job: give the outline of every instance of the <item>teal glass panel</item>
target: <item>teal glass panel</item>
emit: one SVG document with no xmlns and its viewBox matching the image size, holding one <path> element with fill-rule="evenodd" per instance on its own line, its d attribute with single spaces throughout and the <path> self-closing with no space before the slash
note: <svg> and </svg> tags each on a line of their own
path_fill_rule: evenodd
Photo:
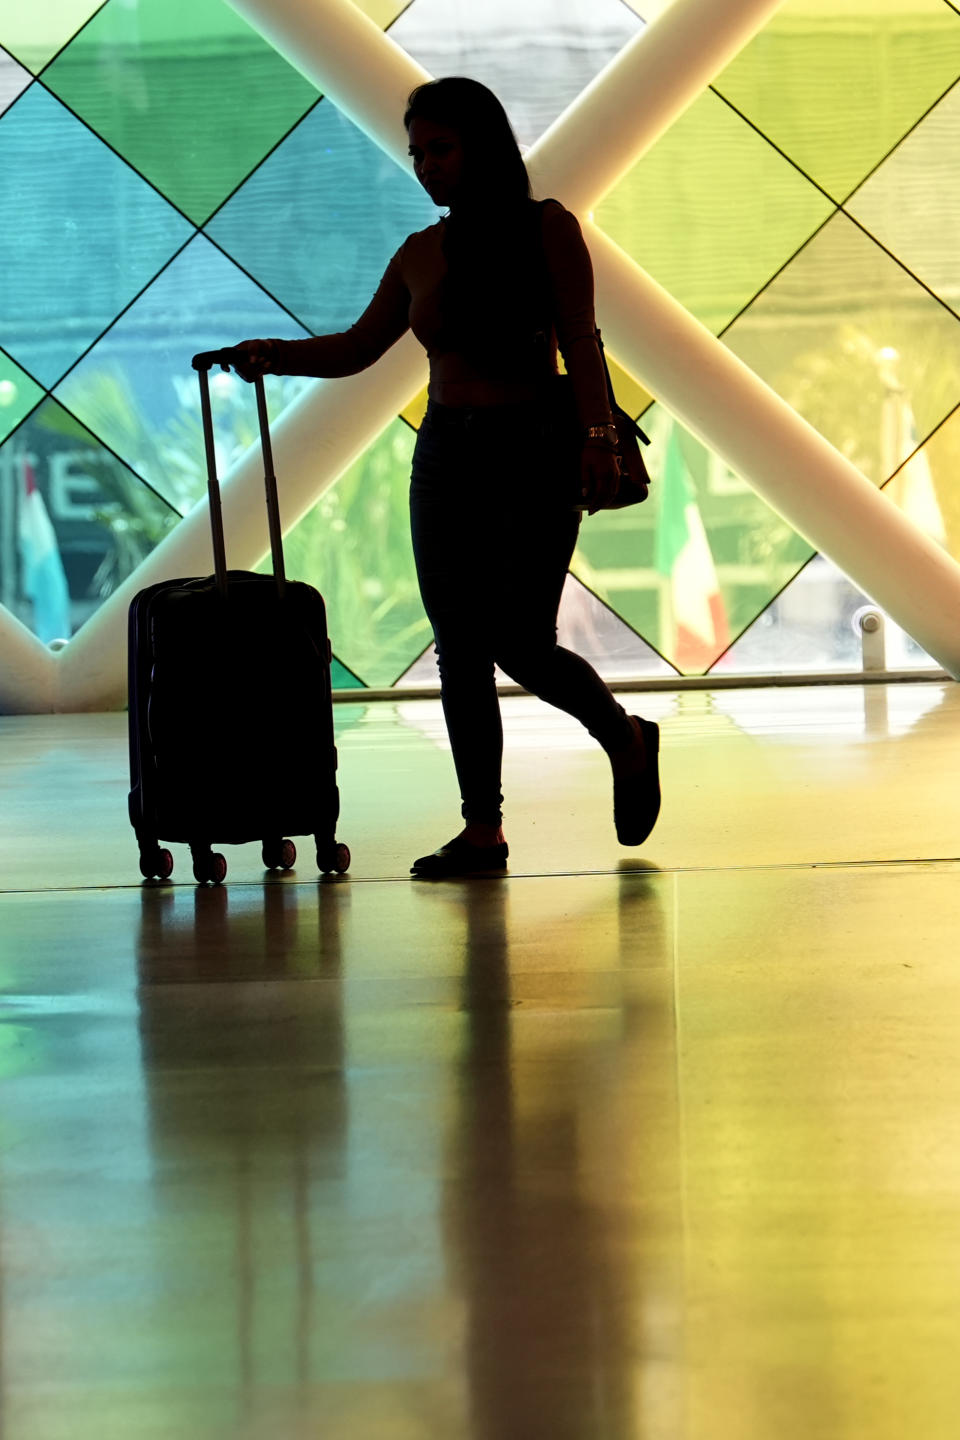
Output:
<svg viewBox="0 0 960 1440">
<path fill-rule="evenodd" d="M 135 569 L 177 522 L 179 515 L 55 401 L 47 398 L 0 447 L 0 600 L 43 640 L 69 637 Z"/>
<path fill-rule="evenodd" d="M 683 674 L 705 674 L 729 645 L 811 557 L 812 549 L 740 478 L 658 405 L 643 418 L 653 442 L 645 456 L 653 481 L 649 502 L 626 511 L 599 514 L 584 521 L 572 569 L 584 583 Z"/>
<path fill-rule="evenodd" d="M 15 428 L 43 397 L 45 392 L 8 357 L 0 350 L 0 440 L 4 439 Z"/>
<path fill-rule="evenodd" d="M 32 76 L 7 53 L 0 51 L 0 115 L 4 112 L 31 82 Z"/>
<path fill-rule="evenodd" d="M 489 86 L 504 105 L 521 145 L 533 143 L 613 58 L 644 27 L 641 19 L 619 0 L 565 0 L 561 12 L 554 0 L 482 0 L 415 0 L 390 29 L 390 36 L 432 75 L 467 75 Z"/>
<path fill-rule="evenodd" d="M 837 201 L 846 197 L 960 75 L 960 13 L 942 0 L 898 0 L 882 4 L 868 0 L 784 0 L 759 33 L 718 77 L 714 86 Z"/>
<path fill-rule="evenodd" d="M 392 685 L 431 640 L 431 631 L 420 601 L 410 537 L 408 498 L 410 467 L 416 434 L 397 418 L 284 538 L 287 575 L 316 585 L 326 600 L 329 632 L 335 654 L 367 686 L 378 688 Z M 270 571 L 268 558 L 257 568 Z"/>
<path fill-rule="evenodd" d="M 327 100 L 318 105 L 206 227 L 207 233 L 315 334 L 340 330 L 352 324 L 367 305 L 390 258 L 409 233 L 434 223 L 438 212 L 411 175 L 404 172 Z"/>
<path fill-rule="evenodd" d="M 203 222 L 315 101 L 318 91 L 224 0 L 127 0 L 123 5 L 107 4 L 45 71 L 43 81 L 134 167 L 197 223 Z"/>
<path fill-rule="evenodd" d="M 596 207 L 594 220 L 610 237 L 715 334 L 719 332 L 836 208 L 761 136 L 709 89 L 695 101 Z"/>
<path fill-rule="evenodd" d="M 917 281 L 846 217 L 839 215 L 830 221 L 723 336 L 727 345 L 875 483 L 886 480 L 918 442 L 924 440 L 960 400 L 960 320 L 924 290 Z M 892 397 L 907 401 L 913 417 L 914 439 L 903 428 L 890 425 L 887 416 Z"/>
<path fill-rule="evenodd" d="M 353 690 L 366 688 L 358 678 L 334 656 L 331 662 L 331 686 L 333 690 Z"/>
<path fill-rule="evenodd" d="M 955 157 L 960 153 L 960 86 L 955 87 L 848 201 L 845 208 L 949 306 L 960 315 L 960 268 L 957 263 L 960 234 L 960 175 Z"/>
<path fill-rule="evenodd" d="M 45 90 L 35 84 L 0 119 L 0 182 L 8 215 L 16 214 L 17 222 L 0 225 L 0 335 L 5 349 L 35 378 L 49 388 L 192 233 L 189 224 Z"/>
<path fill-rule="evenodd" d="M 55 390 L 57 398 L 182 513 L 205 493 L 206 473 L 197 377 L 191 366 L 191 355 L 261 334 L 299 338 L 305 333 L 253 282 L 202 236 L 198 234 Z M 258 435 L 254 390 L 231 373 L 215 370 L 210 379 L 219 468 L 223 472 Z M 298 377 L 274 378 L 266 383 L 270 415 L 278 414 L 310 382 Z"/>
</svg>

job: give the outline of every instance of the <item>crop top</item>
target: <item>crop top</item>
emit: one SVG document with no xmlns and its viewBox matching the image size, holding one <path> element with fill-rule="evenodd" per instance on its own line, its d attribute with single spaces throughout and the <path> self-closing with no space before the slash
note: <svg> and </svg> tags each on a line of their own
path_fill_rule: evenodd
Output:
<svg viewBox="0 0 960 1440">
<path fill-rule="evenodd" d="M 538 387 L 535 375 L 525 382 L 492 373 L 488 364 L 444 345 L 440 296 L 448 266 L 443 250 L 444 220 L 409 236 L 394 254 L 369 305 L 354 325 L 342 333 L 276 342 L 271 362 L 272 372 L 331 378 L 357 373 L 373 364 L 410 328 L 424 347 L 429 360 L 429 397 L 440 404 L 474 405 L 532 398 Z M 592 265 L 577 218 L 556 201 L 543 205 L 542 234 L 543 252 L 553 300 L 554 334 L 551 338 L 551 362 L 555 368 L 557 344 L 571 379 L 582 424 L 602 423 L 610 418 L 609 398 L 595 330 Z"/>
</svg>

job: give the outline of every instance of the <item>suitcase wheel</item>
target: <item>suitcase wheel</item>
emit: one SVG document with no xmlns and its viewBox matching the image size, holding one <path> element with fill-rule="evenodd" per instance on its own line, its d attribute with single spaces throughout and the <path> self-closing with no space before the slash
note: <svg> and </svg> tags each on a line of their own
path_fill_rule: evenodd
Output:
<svg viewBox="0 0 960 1440">
<path fill-rule="evenodd" d="M 206 853 L 195 853 L 193 860 L 193 871 L 196 881 L 201 884 L 208 883 L 216 885 L 220 884 L 225 880 L 227 873 L 227 862 L 224 856 L 218 852 L 207 851 Z"/>
<path fill-rule="evenodd" d="M 277 841 L 264 842 L 262 849 L 262 859 L 265 868 L 287 870 L 293 869 L 297 856 L 296 846 L 290 838 Z"/>
<path fill-rule="evenodd" d="M 325 874 L 331 871 L 341 874 L 346 873 L 349 869 L 351 861 L 351 852 L 345 844 L 339 843 L 324 851 L 318 849 L 317 856 L 317 865 L 319 870 Z"/>
<path fill-rule="evenodd" d="M 172 854 L 168 849 L 156 847 L 149 851 L 141 850 L 140 855 L 140 867 L 141 873 L 145 879 L 157 878 L 161 880 L 167 880 L 173 872 L 174 864 L 174 859 Z"/>
</svg>

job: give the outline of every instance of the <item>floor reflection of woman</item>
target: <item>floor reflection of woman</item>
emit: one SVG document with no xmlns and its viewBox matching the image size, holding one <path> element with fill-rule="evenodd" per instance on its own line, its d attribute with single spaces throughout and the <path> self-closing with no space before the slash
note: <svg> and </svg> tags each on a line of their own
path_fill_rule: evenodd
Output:
<svg viewBox="0 0 960 1440">
<path fill-rule="evenodd" d="M 620 843 L 637 846 L 647 838 L 659 813 L 658 726 L 626 713 L 587 661 L 557 644 L 556 618 L 581 515 L 558 481 L 557 433 L 547 400 L 559 345 L 570 377 L 582 433 L 581 492 L 590 512 L 615 491 L 621 474 L 610 404 L 595 324 L 592 267 L 576 218 L 556 201 L 533 202 L 523 160 L 500 101 L 478 82 L 453 76 L 415 89 L 404 117 L 415 174 L 434 202 L 448 211 L 437 224 L 409 236 L 391 260 L 369 307 L 350 330 L 301 340 L 247 340 L 235 349 L 235 367 L 246 380 L 267 373 L 335 377 L 359 372 L 376 360 L 410 327 L 424 345 L 430 362 L 429 402 L 415 449 L 411 489 L 412 536 L 420 590 L 436 641 L 444 713 L 461 792 L 464 828 L 453 840 L 414 862 L 412 874 L 438 876 L 504 869 L 509 854 L 502 827 L 502 726 L 495 680 L 496 664 L 527 690 L 579 719 L 611 758 L 615 825 Z"/>
</svg>

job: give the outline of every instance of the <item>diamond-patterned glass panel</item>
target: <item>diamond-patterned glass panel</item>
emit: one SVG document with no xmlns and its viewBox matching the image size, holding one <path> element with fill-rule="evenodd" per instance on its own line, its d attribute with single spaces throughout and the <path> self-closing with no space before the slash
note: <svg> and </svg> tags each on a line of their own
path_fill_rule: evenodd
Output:
<svg viewBox="0 0 960 1440">
<path fill-rule="evenodd" d="M 406 174 L 328 100 L 317 106 L 206 227 L 206 232 L 314 333 L 343 330 L 354 322 L 369 302 L 390 258 L 409 233 L 436 222 L 438 212 L 411 175 Z"/>
<path fill-rule="evenodd" d="M 265 293 L 204 237 L 198 234 L 55 390 L 58 398 L 182 513 L 205 493 L 206 474 L 196 375 L 191 366 L 192 354 L 281 329 L 291 337 L 305 334 Z M 253 388 L 231 375 L 216 370 L 210 380 L 218 461 L 221 475 L 258 434 Z M 269 411 L 277 415 L 310 382 L 290 376 L 267 385 Z"/>
<path fill-rule="evenodd" d="M 53 399 L 46 399 L 0 447 L 0 599 L 42 639 L 68 638 L 141 563 L 180 517 Z"/>
<path fill-rule="evenodd" d="M 657 405 L 643 419 L 653 442 L 645 457 L 653 480 L 649 502 L 626 511 L 601 513 L 585 521 L 572 568 L 577 576 L 683 673 L 703 674 L 814 552 L 766 503 L 754 490 Z"/>
<path fill-rule="evenodd" d="M 558 618 L 558 643 L 587 659 L 601 676 L 609 680 L 640 676 L 669 677 L 677 672 L 619 617 L 586 588 L 574 575 L 568 573 L 562 595 Z M 437 687 L 438 681 L 435 647 L 431 644 L 397 683 L 404 686 Z M 514 685 L 514 681 L 497 668 L 496 675 L 498 684 Z"/>
<path fill-rule="evenodd" d="M 17 214 L 17 223 L 0 226 L 0 338 L 6 350 L 38 380 L 50 387 L 192 233 L 186 221 L 42 87 L 36 84 L 0 118 L 0 183 L 10 215 Z"/>
<path fill-rule="evenodd" d="M 644 25 L 620 0 L 567 0 L 559 7 L 556 0 L 482 0 L 415 0 L 390 30 L 390 36 L 433 76 L 467 75 L 489 86 L 503 103 L 521 146 L 534 142 Z"/>
<path fill-rule="evenodd" d="M 884 486 L 884 493 L 922 530 L 938 543 L 944 546 L 956 560 L 960 561 L 960 410 L 959 407 L 902 466 Z M 906 449 L 916 434 L 912 413 L 903 396 L 898 394 L 894 402 L 896 415 L 892 422 L 901 428 L 904 438 L 900 448 Z"/>
<path fill-rule="evenodd" d="M 331 662 L 331 687 L 334 691 L 341 690 L 354 690 L 366 688 L 360 680 L 333 655 Z"/>
<path fill-rule="evenodd" d="M 0 50 L 0 115 L 4 112 L 31 82 L 32 78 L 28 71 L 11 56 Z"/>
<path fill-rule="evenodd" d="M 223 0 L 111 0 L 45 72 L 43 82 L 193 221 L 201 224 L 317 99 L 317 90 Z"/>
<path fill-rule="evenodd" d="M 0 43 L 34 73 L 38 73 L 100 7 L 104 0 L 38 0 L 34 3 L 26 4 L 13 1 L 0 8 Z"/>
<path fill-rule="evenodd" d="M 714 666 L 711 673 L 744 675 L 813 673 L 860 670 L 864 651 L 857 616 L 864 607 L 877 608 L 832 562 L 817 554 Z M 887 669 L 936 668 L 936 662 L 887 615 L 884 626 L 884 650 Z"/>
<path fill-rule="evenodd" d="M 288 534 L 284 543 L 287 575 L 318 586 L 327 603 L 328 627 L 334 651 L 365 685 L 376 688 L 392 685 L 426 646 L 432 636 L 420 599 L 411 546 L 408 504 L 409 480 L 415 434 L 402 420 L 396 419 Z M 259 568 L 269 571 L 269 559 Z"/>
<path fill-rule="evenodd" d="M 715 94 L 708 90 L 684 113 L 596 207 L 595 222 L 665 288 L 710 329 L 719 332 L 831 213 L 835 207 L 761 136 Z"/>
<path fill-rule="evenodd" d="M 957 259 L 960 248 L 960 167 L 956 164 L 960 149 L 960 86 L 956 86 L 848 201 L 846 209 L 942 299 L 960 314 L 960 270 Z"/>
<path fill-rule="evenodd" d="M 44 391 L 7 356 L 0 350 L 0 441 L 10 434 L 29 412 L 43 397 Z"/>
<path fill-rule="evenodd" d="M 825 226 L 723 337 L 730 348 L 871 479 L 880 484 L 960 401 L 960 321 L 852 222 L 840 214 Z M 887 416 L 891 394 L 903 397 L 911 407 L 916 439 L 889 426 Z"/>
<path fill-rule="evenodd" d="M 870 0 L 785 0 L 761 31 L 717 78 L 714 86 L 794 162 L 839 201 L 848 195 L 960 74 L 960 14 L 942 0 L 901 0 L 886 6 Z"/>
</svg>

